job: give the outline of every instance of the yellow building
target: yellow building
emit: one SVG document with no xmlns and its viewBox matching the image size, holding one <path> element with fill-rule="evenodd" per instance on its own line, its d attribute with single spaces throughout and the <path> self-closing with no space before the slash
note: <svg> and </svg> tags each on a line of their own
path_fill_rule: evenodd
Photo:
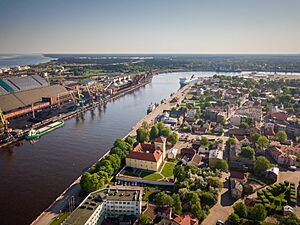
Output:
<svg viewBox="0 0 300 225">
<path fill-rule="evenodd" d="M 162 137 L 158 137 L 160 138 L 156 138 L 154 144 L 144 143 L 139 143 L 126 157 L 126 166 L 129 167 L 141 169 L 154 171 L 158 171 L 164 160 L 166 156 L 166 138 Z"/>
</svg>

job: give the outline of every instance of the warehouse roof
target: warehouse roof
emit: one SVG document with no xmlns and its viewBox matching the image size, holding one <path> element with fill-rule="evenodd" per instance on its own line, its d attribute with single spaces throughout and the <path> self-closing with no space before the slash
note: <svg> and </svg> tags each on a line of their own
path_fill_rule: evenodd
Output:
<svg viewBox="0 0 300 225">
<path fill-rule="evenodd" d="M 43 96 L 44 97 L 50 97 L 62 95 L 66 94 L 68 91 L 63 86 L 59 85 L 55 85 L 51 86 L 48 86 L 19 92 L 11 94 L 3 95 L 0 96 L 0 107 L 4 113 L 5 112 L 12 111 L 22 107 L 36 103 L 42 101 Z"/>
</svg>

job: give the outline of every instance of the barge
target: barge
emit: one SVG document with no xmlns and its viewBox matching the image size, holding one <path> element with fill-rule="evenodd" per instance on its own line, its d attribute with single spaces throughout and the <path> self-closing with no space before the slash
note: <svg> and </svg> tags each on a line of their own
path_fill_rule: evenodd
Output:
<svg viewBox="0 0 300 225">
<path fill-rule="evenodd" d="M 63 126 L 64 125 L 64 121 L 62 120 L 60 121 L 58 121 L 45 126 L 39 129 L 35 130 L 36 129 L 31 129 L 27 135 L 25 137 L 26 140 L 31 140 L 36 139 L 43 135 L 52 131 L 58 128 Z"/>
</svg>

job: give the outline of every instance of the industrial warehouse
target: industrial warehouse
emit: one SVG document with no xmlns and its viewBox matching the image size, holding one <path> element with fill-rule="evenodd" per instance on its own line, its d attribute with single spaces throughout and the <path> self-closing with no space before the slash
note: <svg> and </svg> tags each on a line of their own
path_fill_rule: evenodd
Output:
<svg viewBox="0 0 300 225">
<path fill-rule="evenodd" d="M 104 103 L 121 94 L 139 87 L 146 84 L 151 81 L 152 73 L 148 73 L 138 74 L 132 78 L 128 76 L 113 77 L 105 82 L 100 82 L 96 80 L 88 80 L 81 82 L 72 82 L 66 85 L 58 84 L 50 85 L 46 77 L 44 78 L 38 75 L 16 77 L 11 77 L 0 79 L 0 114 L 2 127 L 0 127 L 0 144 L 9 143 L 16 141 L 15 131 L 18 130 L 18 140 L 28 132 L 37 132 L 32 130 L 64 118 L 69 118 L 98 104 Z"/>
</svg>

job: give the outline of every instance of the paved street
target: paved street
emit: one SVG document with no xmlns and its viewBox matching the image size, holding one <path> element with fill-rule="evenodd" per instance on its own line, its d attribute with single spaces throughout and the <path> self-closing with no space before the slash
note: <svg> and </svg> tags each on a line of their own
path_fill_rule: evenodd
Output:
<svg viewBox="0 0 300 225">
<path fill-rule="evenodd" d="M 221 191 L 219 195 L 218 201 L 217 204 L 210 209 L 210 213 L 206 219 L 200 224 L 205 225 L 215 225 L 218 219 L 219 220 L 225 221 L 228 217 L 233 211 L 233 205 L 236 202 L 232 199 L 228 188 L 229 182 L 227 181 Z M 223 173 L 222 178 L 223 183 L 225 181 L 225 177 L 229 176 L 229 173 Z"/>
</svg>

